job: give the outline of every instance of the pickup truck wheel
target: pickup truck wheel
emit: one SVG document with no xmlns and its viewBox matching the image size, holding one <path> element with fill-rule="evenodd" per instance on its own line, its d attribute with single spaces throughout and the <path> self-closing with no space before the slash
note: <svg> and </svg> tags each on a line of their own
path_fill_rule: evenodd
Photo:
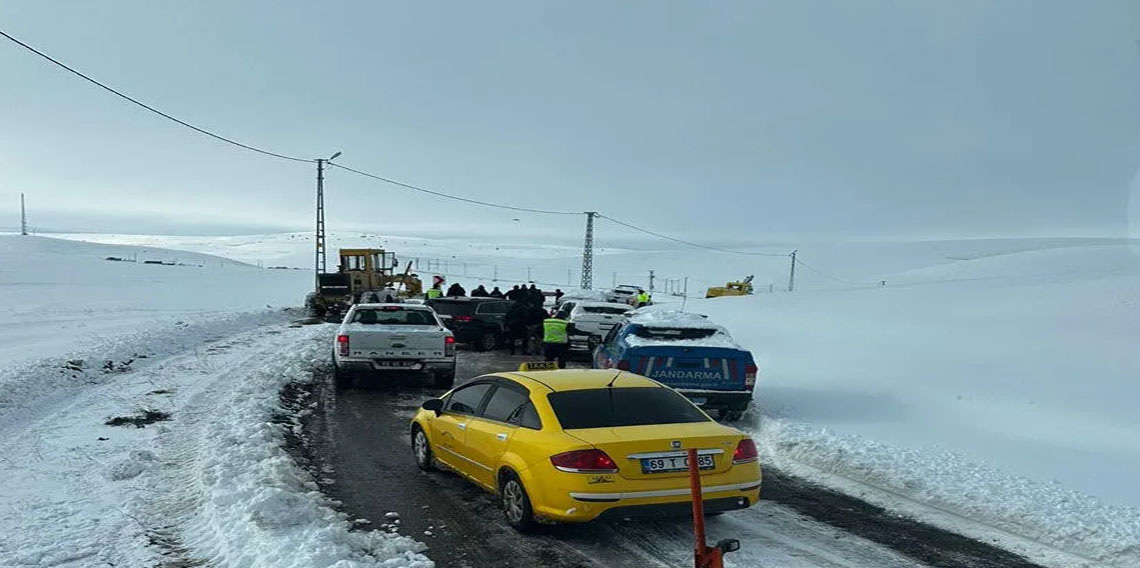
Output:
<svg viewBox="0 0 1140 568">
<path fill-rule="evenodd" d="M 344 389 L 349 389 L 353 387 L 354 379 L 351 373 L 347 370 L 343 370 L 338 366 L 334 364 L 334 383 L 337 388 Z"/>
<path fill-rule="evenodd" d="M 417 465 L 421 470 L 430 471 L 435 469 L 433 454 L 425 433 L 419 425 L 414 425 L 412 431 L 412 444 L 413 452 Z"/>
<path fill-rule="evenodd" d="M 435 387 L 449 389 L 454 386 L 455 378 L 455 369 L 453 368 L 447 371 L 435 373 L 433 383 Z"/>
<path fill-rule="evenodd" d="M 494 333 L 488 332 L 481 336 L 475 347 L 480 351 L 487 351 L 495 349 L 498 343 L 498 339 Z"/>
</svg>

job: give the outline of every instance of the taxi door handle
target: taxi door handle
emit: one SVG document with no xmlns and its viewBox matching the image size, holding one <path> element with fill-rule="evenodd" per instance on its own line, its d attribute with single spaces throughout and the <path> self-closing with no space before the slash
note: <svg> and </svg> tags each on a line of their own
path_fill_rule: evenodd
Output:
<svg viewBox="0 0 1140 568">
<path fill-rule="evenodd" d="M 461 430 L 465 430 L 467 425 L 466 423 L 457 423 L 458 428 Z"/>
<path fill-rule="evenodd" d="M 508 437 L 509 436 L 505 433 L 500 433 L 496 435 L 496 438 L 501 441 L 506 441 Z"/>
</svg>

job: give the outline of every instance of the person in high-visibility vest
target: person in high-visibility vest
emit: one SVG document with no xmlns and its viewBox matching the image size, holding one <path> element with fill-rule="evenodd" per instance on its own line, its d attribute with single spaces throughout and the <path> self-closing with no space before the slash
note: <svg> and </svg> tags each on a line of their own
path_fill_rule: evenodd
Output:
<svg viewBox="0 0 1140 568">
<path fill-rule="evenodd" d="M 650 304 L 651 300 L 650 294 L 643 290 L 639 290 L 639 291 L 636 297 L 637 306 L 635 306 L 639 308 Z"/>
<path fill-rule="evenodd" d="M 543 338 L 545 361 L 557 361 L 559 368 L 565 368 L 569 346 L 569 325 L 566 320 L 553 316 L 543 320 Z"/>
<path fill-rule="evenodd" d="M 427 299 L 434 299 L 442 297 L 442 290 L 437 286 L 433 286 L 432 288 L 428 289 L 425 295 Z"/>
</svg>

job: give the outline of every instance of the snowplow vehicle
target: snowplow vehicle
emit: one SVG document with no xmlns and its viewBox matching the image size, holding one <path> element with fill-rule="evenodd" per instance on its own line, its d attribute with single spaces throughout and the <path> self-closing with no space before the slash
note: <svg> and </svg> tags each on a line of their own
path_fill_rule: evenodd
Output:
<svg viewBox="0 0 1140 568">
<path fill-rule="evenodd" d="M 305 305 L 310 317 L 329 319 L 342 315 L 353 305 L 365 299 L 373 302 L 397 301 L 422 294 L 422 281 L 411 272 L 411 261 L 402 273 L 395 273 L 400 265 L 394 254 L 381 249 L 340 249 L 338 269 L 336 273 L 317 274 L 316 290 L 306 296 Z"/>
<path fill-rule="evenodd" d="M 707 291 L 706 298 L 710 298 L 728 296 L 736 296 L 749 295 L 753 293 L 753 287 L 752 282 L 754 275 L 750 275 L 741 281 L 727 282 L 724 286 L 710 287 Z"/>
</svg>

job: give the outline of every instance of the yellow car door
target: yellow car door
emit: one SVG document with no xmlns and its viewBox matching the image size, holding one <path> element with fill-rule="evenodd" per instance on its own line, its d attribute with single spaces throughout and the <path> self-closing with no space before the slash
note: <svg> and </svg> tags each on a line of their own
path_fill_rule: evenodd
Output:
<svg viewBox="0 0 1140 568">
<path fill-rule="evenodd" d="M 468 424 L 465 444 L 467 453 L 474 464 L 478 482 L 493 490 L 496 486 L 496 473 L 513 435 L 518 426 L 510 422 L 517 416 L 520 408 L 529 403 L 530 392 L 524 387 L 512 381 L 503 380 L 496 385 L 479 415 L 471 419 Z"/>
<path fill-rule="evenodd" d="M 467 431 L 474 417 L 482 407 L 484 401 L 494 385 L 491 381 L 478 381 L 461 387 L 453 391 L 445 400 L 441 414 L 433 419 L 431 425 L 433 440 L 437 458 L 453 469 L 472 479 L 478 480 L 483 478 L 466 448 Z"/>
</svg>

